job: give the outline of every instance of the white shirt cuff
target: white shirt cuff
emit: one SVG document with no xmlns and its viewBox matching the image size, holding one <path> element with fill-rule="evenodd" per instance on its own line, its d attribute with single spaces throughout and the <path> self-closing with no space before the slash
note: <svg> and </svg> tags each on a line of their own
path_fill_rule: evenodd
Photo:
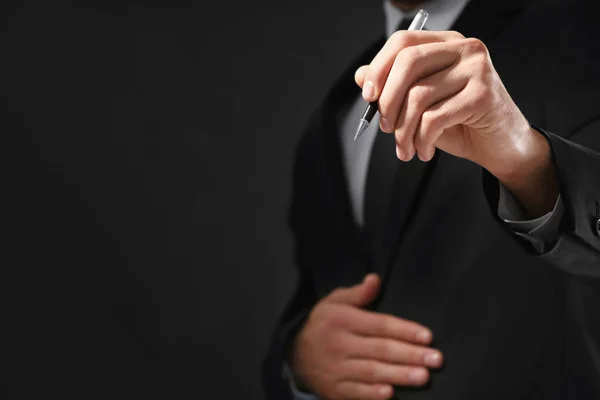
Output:
<svg viewBox="0 0 600 400">
<path fill-rule="evenodd" d="M 498 215 L 516 234 L 526 240 L 540 253 L 544 253 L 555 242 L 559 235 L 560 224 L 564 211 L 564 206 L 561 195 L 559 195 L 552 211 L 536 219 L 529 219 L 527 213 L 513 194 L 501 183 L 499 183 L 499 192 Z"/>
<path fill-rule="evenodd" d="M 285 378 L 290 386 L 293 396 L 294 400 L 319 400 L 315 395 L 305 392 L 301 391 L 297 386 L 294 376 L 289 366 L 286 362 L 283 367 L 283 373 Z"/>
</svg>

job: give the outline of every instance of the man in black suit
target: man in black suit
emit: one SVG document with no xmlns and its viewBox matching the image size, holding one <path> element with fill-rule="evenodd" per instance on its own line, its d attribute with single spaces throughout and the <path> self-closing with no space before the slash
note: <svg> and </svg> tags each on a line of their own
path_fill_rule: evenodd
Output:
<svg viewBox="0 0 600 400">
<path fill-rule="evenodd" d="M 403 399 L 600 399 L 600 153 L 600 108 L 596 103 L 600 90 L 600 58 L 595 38 L 593 2 L 576 1 L 508 0 L 438 1 L 422 4 L 432 14 L 452 14 L 449 25 L 430 20 L 426 32 L 400 32 L 376 42 L 341 77 L 311 120 L 297 150 L 290 221 L 295 237 L 299 287 L 277 326 L 263 372 L 268 398 L 387 399 L 394 395 Z M 381 134 L 376 128 L 353 144 L 350 138 L 364 108 L 364 101 L 379 101 L 380 121 Z M 397 9 L 404 21 L 414 14 L 418 1 L 401 1 L 385 5 Z"/>
</svg>

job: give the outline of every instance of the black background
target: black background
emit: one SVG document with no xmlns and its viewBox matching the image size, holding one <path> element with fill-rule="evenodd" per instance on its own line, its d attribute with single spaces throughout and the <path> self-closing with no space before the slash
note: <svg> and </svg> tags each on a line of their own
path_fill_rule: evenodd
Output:
<svg viewBox="0 0 600 400">
<path fill-rule="evenodd" d="M 9 398 L 27 398 L 31 393 L 56 394 L 64 397 L 261 399 L 259 372 L 272 327 L 293 290 L 295 274 L 291 260 L 292 243 L 286 220 L 294 148 L 306 119 L 347 63 L 385 28 L 381 0 L 311 1 L 153 1 L 141 2 L 31 1 L 11 3 L 2 15 L 2 136 L 3 182 L 5 187 L 3 273 L 5 352 Z"/>
</svg>

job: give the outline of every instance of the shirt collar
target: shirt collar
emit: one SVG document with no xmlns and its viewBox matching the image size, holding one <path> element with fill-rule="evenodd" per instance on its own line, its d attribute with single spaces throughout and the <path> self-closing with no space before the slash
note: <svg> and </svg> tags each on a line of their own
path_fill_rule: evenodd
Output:
<svg viewBox="0 0 600 400">
<path fill-rule="evenodd" d="M 408 12 L 404 12 L 391 4 L 391 0 L 384 0 L 384 10 L 386 21 L 386 31 L 387 37 L 390 37 L 396 30 L 401 21 L 405 18 L 413 18 L 420 9 L 424 9 L 430 14 L 425 26 L 428 30 L 437 31 L 449 30 L 452 26 L 464 8 L 470 0 L 429 0 L 425 1 L 419 6 Z"/>
</svg>

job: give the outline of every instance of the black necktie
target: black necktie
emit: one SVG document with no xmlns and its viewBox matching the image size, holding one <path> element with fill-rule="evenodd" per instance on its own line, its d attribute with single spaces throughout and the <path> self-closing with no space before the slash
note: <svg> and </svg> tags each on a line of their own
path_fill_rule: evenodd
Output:
<svg viewBox="0 0 600 400">
<path fill-rule="evenodd" d="M 381 241 L 393 192 L 393 184 L 395 175 L 400 162 L 396 156 L 394 134 L 388 134 L 378 130 L 372 149 L 367 172 L 367 178 L 365 187 L 364 204 L 364 223 L 363 227 L 364 237 L 371 253 L 378 251 L 378 245 Z M 407 30 L 413 19 L 403 19 L 399 25 L 398 30 Z M 413 159 L 414 163 L 421 161 Z"/>
</svg>

